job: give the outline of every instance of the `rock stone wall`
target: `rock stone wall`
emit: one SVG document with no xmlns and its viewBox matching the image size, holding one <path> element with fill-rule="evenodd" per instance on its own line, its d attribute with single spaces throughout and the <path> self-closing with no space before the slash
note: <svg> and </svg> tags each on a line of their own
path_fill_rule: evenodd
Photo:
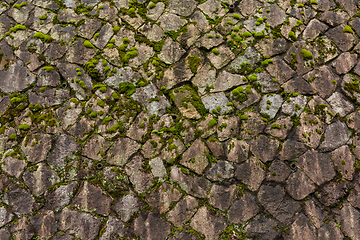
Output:
<svg viewBox="0 0 360 240">
<path fill-rule="evenodd" d="M 181 239 L 325 240 L 360 239 L 360 73 L 359 53 L 360 17 L 359 0 L 108 0 L 0 0 L 0 239 L 24 240 L 37 239 L 70 240 L 142 239 L 146 240 Z"/>
</svg>

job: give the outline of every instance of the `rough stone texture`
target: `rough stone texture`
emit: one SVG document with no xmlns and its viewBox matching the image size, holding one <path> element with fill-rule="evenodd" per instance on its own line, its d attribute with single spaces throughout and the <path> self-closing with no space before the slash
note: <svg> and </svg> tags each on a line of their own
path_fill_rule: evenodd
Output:
<svg viewBox="0 0 360 240">
<path fill-rule="evenodd" d="M 224 217 L 213 213 L 204 206 L 200 208 L 192 219 L 190 226 L 194 229 L 205 235 L 207 239 L 217 239 L 220 235 L 220 233 L 228 226 Z"/>
<path fill-rule="evenodd" d="M 0 239 L 52 239 L 56 240 L 93 239 L 107 240 L 114 239 L 260 239 L 359 239 L 360 179 L 359 171 L 360 147 L 360 116 L 357 110 L 360 103 L 360 66 L 357 57 L 360 53 L 359 34 L 358 0 L 275 0 L 205 0 L 130 1 L 72 0 L 59 1 L 49 0 L 13 1 L 7 0 L 0 3 L 0 199 Z"/>
</svg>

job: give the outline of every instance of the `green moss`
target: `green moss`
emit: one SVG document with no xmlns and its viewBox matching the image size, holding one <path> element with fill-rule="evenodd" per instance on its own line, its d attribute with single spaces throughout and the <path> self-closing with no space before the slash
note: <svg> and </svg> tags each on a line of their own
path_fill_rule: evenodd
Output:
<svg viewBox="0 0 360 240">
<path fill-rule="evenodd" d="M 343 30 L 344 33 L 352 33 L 353 35 L 354 32 L 350 26 L 348 25 L 346 25 Z"/>
<path fill-rule="evenodd" d="M 144 128 L 145 127 L 145 123 L 140 123 L 139 126 L 139 128 Z"/>
<path fill-rule="evenodd" d="M 43 71 L 44 70 L 47 72 L 52 72 L 54 68 L 51 66 L 47 66 L 43 67 Z"/>
<path fill-rule="evenodd" d="M 119 26 L 114 26 L 113 29 L 113 33 L 116 34 L 119 32 L 120 28 Z"/>
<path fill-rule="evenodd" d="M 83 83 L 85 82 L 81 81 L 79 83 L 80 87 L 84 89 L 85 91 L 87 88 L 87 86 Z"/>
<path fill-rule="evenodd" d="M 244 114 L 240 116 L 240 119 L 243 120 L 248 120 L 248 115 Z"/>
<path fill-rule="evenodd" d="M 257 76 L 255 73 L 250 76 L 248 77 L 250 78 L 248 78 L 250 82 L 253 82 L 257 80 Z"/>
<path fill-rule="evenodd" d="M 242 34 L 246 37 L 251 37 L 253 35 L 249 32 L 244 32 L 244 34 Z"/>
<path fill-rule="evenodd" d="M 317 5 L 319 3 L 315 0 L 311 0 L 310 3 L 310 4 Z"/>
<path fill-rule="evenodd" d="M 119 84 L 119 92 L 123 94 L 126 94 L 128 96 L 132 95 L 136 90 L 135 86 L 131 83 L 125 82 Z"/>
<path fill-rule="evenodd" d="M 305 49 L 302 49 L 301 52 L 302 55 L 304 60 L 308 60 L 313 59 L 313 57 L 312 53 Z"/>
<path fill-rule="evenodd" d="M 15 27 L 11 27 L 9 30 L 10 32 L 14 32 L 15 33 L 19 30 L 26 30 L 26 26 L 25 26 L 21 24 L 17 24 Z"/>
<path fill-rule="evenodd" d="M 22 124 L 17 128 L 20 130 L 24 131 L 28 131 L 30 129 L 30 125 L 26 124 Z"/>
<path fill-rule="evenodd" d="M 90 113 L 89 116 L 93 118 L 96 118 L 97 117 L 97 113 L 94 111 Z"/>
<path fill-rule="evenodd" d="M 209 122 L 209 128 L 211 128 L 215 126 L 216 124 L 217 126 L 217 122 L 218 123 L 216 119 L 211 119 Z"/>
<path fill-rule="evenodd" d="M 114 99 L 115 100 L 116 100 L 120 99 L 120 97 L 118 93 L 114 92 L 113 91 L 112 96 Z"/>
<path fill-rule="evenodd" d="M 43 20 L 45 20 L 49 17 L 46 15 L 42 15 L 38 17 L 40 18 L 38 19 Z"/>
<path fill-rule="evenodd" d="M 87 40 L 85 40 L 84 43 L 83 43 L 86 48 L 95 48 L 95 46 L 93 46 L 91 42 Z"/>
<path fill-rule="evenodd" d="M 219 55 L 219 50 L 217 48 L 213 48 L 212 51 L 215 55 Z"/>
<path fill-rule="evenodd" d="M 41 39 L 42 41 L 49 42 L 53 39 L 52 38 L 50 35 L 46 35 L 40 32 L 37 32 L 32 36 L 36 39 Z"/>
<path fill-rule="evenodd" d="M 296 41 L 297 39 L 297 38 L 294 32 L 292 31 L 290 31 L 288 35 L 288 36 L 291 40 Z"/>
<path fill-rule="evenodd" d="M 263 67 L 267 67 L 270 63 L 273 63 L 273 60 L 269 59 L 264 60 L 261 64 Z"/>
<path fill-rule="evenodd" d="M 156 4 L 152 2 L 152 3 L 149 4 L 149 9 L 152 9 L 156 7 Z"/>
<path fill-rule="evenodd" d="M 102 100 L 98 100 L 97 103 L 97 105 L 101 106 L 99 107 L 104 107 L 105 105 L 104 101 Z"/>
<path fill-rule="evenodd" d="M 233 22 L 231 21 L 227 21 L 227 23 L 225 24 L 229 25 L 233 25 Z"/>
<path fill-rule="evenodd" d="M 273 129 L 276 128 L 277 129 L 281 129 L 281 126 L 279 124 L 275 124 L 275 123 L 271 125 L 272 130 Z"/>
<path fill-rule="evenodd" d="M 233 18 L 238 19 L 236 20 L 240 20 L 241 19 L 239 14 L 233 14 Z"/>
<path fill-rule="evenodd" d="M 15 141 L 16 139 L 16 134 L 14 133 L 10 135 L 9 138 L 10 141 Z"/>
<path fill-rule="evenodd" d="M 198 55 L 193 55 L 188 57 L 188 68 L 195 74 L 197 73 L 197 69 L 201 62 L 201 60 Z M 155 61 L 154 59 L 153 63 Z M 153 64 L 155 67 L 154 63 Z"/>
<path fill-rule="evenodd" d="M 22 4 L 14 4 L 13 7 L 19 10 L 24 6 L 27 6 L 27 3 L 25 2 L 20 3 Z"/>
<path fill-rule="evenodd" d="M 336 83 L 336 80 L 332 80 L 332 84 L 335 85 L 336 85 L 337 81 Z"/>
</svg>

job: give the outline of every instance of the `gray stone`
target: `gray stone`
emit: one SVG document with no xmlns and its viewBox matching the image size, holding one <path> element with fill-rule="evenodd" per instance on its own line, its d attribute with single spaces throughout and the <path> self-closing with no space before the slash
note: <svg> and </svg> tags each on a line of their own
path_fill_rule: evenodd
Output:
<svg viewBox="0 0 360 240">
<path fill-rule="evenodd" d="M 179 201 L 176 205 L 167 215 L 167 219 L 173 223 L 175 227 L 182 227 L 182 225 L 186 222 L 196 213 L 198 205 L 199 205 L 198 201 L 193 197 L 189 196 L 186 196 L 185 198 Z"/>
<path fill-rule="evenodd" d="M 37 205 L 33 196 L 27 191 L 23 188 L 21 188 L 11 183 L 8 187 L 8 191 L 5 192 L 2 198 L 3 202 L 11 207 L 13 213 L 19 216 L 27 214 L 29 214 L 37 209 Z"/>
<path fill-rule="evenodd" d="M 133 224 L 134 231 L 136 235 L 140 235 L 144 240 L 159 240 L 166 239 L 166 238 L 170 233 L 170 227 L 168 223 L 163 219 L 159 213 L 147 211 L 148 212 L 141 212 L 139 217 L 136 218 Z"/>
<path fill-rule="evenodd" d="M 142 157 L 138 155 L 133 157 L 131 161 L 126 165 L 125 169 L 126 173 L 128 176 L 130 181 L 134 186 L 135 190 L 139 192 L 140 193 L 144 193 L 149 187 L 153 185 L 152 180 L 153 182 L 153 179 L 151 173 L 145 172 L 144 171 L 143 166 L 144 162 Z"/>
<path fill-rule="evenodd" d="M 229 101 L 228 100 L 223 92 L 219 93 L 217 93 L 208 95 L 201 98 L 201 100 L 203 103 L 206 109 L 207 109 L 211 112 L 216 111 L 220 114 L 222 115 L 232 110 L 232 107 L 227 105 Z M 220 111 L 218 111 L 218 107 L 220 107 Z"/>
<path fill-rule="evenodd" d="M 248 84 L 247 83 L 244 79 L 244 76 L 243 76 L 236 74 L 232 74 L 226 71 L 221 71 L 223 72 L 220 72 L 213 84 L 214 89 L 213 87 L 210 91 L 211 92 L 219 92 L 228 90 L 236 86 L 244 84 Z"/>
<path fill-rule="evenodd" d="M 301 155 L 306 152 L 307 149 L 305 145 L 299 142 L 289 139 L 283 143 L 281 151 L 279 153 L 279 159 L 283 161 L 293 161 L 293 160 Z"/>
<path fill-rule="evenodd" d="M 247 112 L 246 114 L 248 117 L 248 119 L 244 121 L 242 121 L 242 124 L 240 130 L 240 137 L 246 139 L 251 139 L 263 131 L 267 124 L 263 120 L 261 116 L 257 113 L 253 112 Z"/>
<path fill-rule="evenodd" d="M 155 53 L 152 47 L 148 46 L 144 43 L 139 44 L 137 42 L 135 46 L 138 53 L 136 57 L 129 60 L 129 66 L 135 68 L 137 68 L 142 65 L 146 63 Z"/>
<path fill-rule="evenodd" d="M 232 162 L 239 163 L 247 160 L 248 159 L 249 151 L 249 146 L 247 142 L 243 140 L 238 140 L 235 138 L 233 138 L 229 140 L 227 144 L 227 150 L 226 152 L 227 156 L 227 160 Z"/>
<path fill-rule="evenodd" d="M 0 226 L 2 226 L 6 224 L 12 220 L 14 215 L 7 210 L 3 205 L 1 208 L 0 206 Z"/>
<path fill-rule="evenodd" d="M 233 61 L 231 63 L 227 68 L 228 71 L 232 73 L 237 73 L 241 74 L 243 73 L 247 74 L 248 72 L 249 71 L 244 71 L 245 69 L 244 65 L 246 65 L 246 63 L 250 64 L 252 68 L 259 60 L 260 62 L 260 54 L 256 52 L 255 48 L 249 47 L 245 49 L 245 54 L 239 56 Z"/>
<path fill-rule="evenodd" d="M 345 123 L 338 121 L 336 122 L 331 124 L 327 126 L 325 130 L 324 139 L 324 141 L 320 144 L 319 149 L 324 152 L 331 151 L 343 145 L 349 140 L 350 136 L 347 126 Z"/>
<path fill-rule="evenodd" d="M 108 42 L 112 37 L 114 33 L 113 32 L 113 26 L 112 28 L 111 24 L 108 23 L 103 26 L 102 27 L 99 32 L 99 35 L 95 41 L 95 39 L 91 39 L 91 43 L 100 49 L 103 49 Z"/>
<path fill-rule="evenodd" d="M 68 209 L 69 208 L 64 208 L 61 213 L 58 223 L 58 229 L 61 231 L 65 231 L 70 234 L 74 234 L 77 238 L 86 239 L 92 240 L 96 238 L 100 229 L 101 223 L 101 219 L 100 219 L 89 214 Z"/>
<path fill-rule="evenodd" d="M 153 9 L 149 9 L 147 13 L 147 17 L 148 17 L 153 20 L 156 21 L 160 16 L 162 14 L 165 7 L 165 4 L 162 2 L 157 2 L 155 7 Z M 150 6 L 150 3 L 149 4 Z"/>
<path fill-rule="evenodd" d="M 238 200 L 234 201 L 234 202 L 228 211 L 228 218 L 231 223 L 236 224 L 240 224 L 254 217 L 260 210 L 259 206 L 256 203 L 256 197 L 249 193 L 250 192 L 245 192 Z"/>
<path fill-rule="evenodd" d="M 63 185 L 60 186 L 53 191 L 52 192 L 48 192 L 45 194 L 46 204 L 46 208 L 56 212 L 60 211 L 63 208 L 69 204 L 74 194 L 75 187 L 77 184 L 77 182 L 70 182 L 69 184 Z"/>
<path fill-rule="evenodd" d="M 262 113 L 268 115 L 271 119 L 275 117 L 281 106 L 284 101 L 280 95 L 274 94 L 267 94 L 269 95 L 264 95 L 260 103 L 260 109 L 261 109 L 260 113 Z"/>
<path fill-rule="evenodd" d="M 202 173 L 207 166 L 208 165 L 208 161 L 207 157 L 205 153 L 207 151 L 208 153 L 208 150 L 206 146 L 203 141 L 199 138 L 199 139 L 195 140 L 193 144 L 183 153 L 180 163 L 181 164 L 191 169 L 195 172 L 199 174 L 203 174 Z"/>
<path fill-rule="evenodd" d="M 221 181 L 232 178 L 234 176 L 234 172 L 235 170 L 234 168 L 231 164 L 226 161 L 217 161 L 216 163 L 212 163 L 210 167 L 206 170 L 205 175 L 209 180 L 214 181 Z"/>
<path fill-rule="evenodd" d="M 224 16 L 226 14 L 222 5 L 221 6 L 221 2 L 217 0 L 209 0 L 199 5 L 198 6 L 199 9 L 203 11 L 206 15 L 213 19 L 217 16 L 220 17 Z"/>
<path fill-rule="evenodd" d="M 55 171 L 48 168 L 45 163 L 41 163 L 37 165 L 36 165 L 29 169 L 25 172 L 23 177 L 24 181 L 34 195 L 37 196 L 42 195 L 48 189 L 55 184 L 60 182 L 60 180 L 56 172 Z"/>
<path fill-rule="evenodd" d="M 256 191 L 260 186 L 262 182 L 265 178 L 265 171 L 264 171 L 262 162 L 258 159 L 254 157 L 251 157 L 244 163 L 238 166 L 237 167 L 235 173 L 235 178 L 242 182 L 252 191 Z"/>
<path fill-rule="evenodd" d="M 292 197 L 296 200 L 300 200 L 304 198 L 310 194 L 311 193 L 315 191 L 316 187 L 316 186 L 313 182 L 304 172 L 299 169 L 297 169 L 297 171 L 291 174 L 287 180 L 286 181 L 286 190 L 289 194 Z"/>
<path fill-rule="evenodd" d="M 34 83 L 36 79 L 34 75 L 25 67 L 23 62 L 21 60 L 17 60 L 14 64 L 10 65 L 8 69 L 0 72 L 0 77 L 1 81 L 0 84 L 0 88 L 4 93 L 8 93 L 19 92 L 29 88 L 30 85 Z"/>
<path fill-rule="evenodd" d="M 149 161 L 149 164 L 151 168 L 151 170 L 153 177 L 157 177 L 162 178 L 168 175 L 167 174 L 167 173 L 163 163 L 163 160 L 159 157 L 158 157 Z"/>
<path fill-rule="evenodd" d="M 311 86 L 309 82 L 305 81 L 303 78 L 299 77 L 296 77 L 288 81 L 282 85 L 282 88 L 284 88 L 284 91 L 290 93 L 310 94 L 315 94 L 317 91 Z"/>
<path fill-rule="evenodd" d="M 170 89 L 174 87 L 176 85 L 183 82 L 188 81 L 189 81 L 194 74 L 192 72 L 185 63 L 185 61 L 181 60 L 181 61 L 175 64 L 172 68 L 166 69 L 164 73 L 164 77 L 156 82 L 156 86 L 160 89 L 163 85 L 166 89 Z"/>
<path fill-rule="evenodd" d="M 85 22 L 78 28 L 77 33 L 79 35 L 84 38 L 89 39 L 93 37 L 93 36 L 98 30 L 101 26 L 101 21 L 97 20 L 99 19 L 90 18 L 86 18 Z"/>
<path fill-rule="evenodd" d="M 225 156 L 225 154 L 226 156 L 224 147 L 223 142 L 221 142 L 216 139 L 217 140 L 212 139 L 208 139 L 206 142 L 207 145 L 210 150 L 214 155 L 216 157 L 220 159 L 224 159 Z"/>
<path fill-rule="evenodd" d="M 126 195 L 115 201 L 114 205 L 110 206 L 116 213 L 123 222 L 127 222 L 132 218 L 133 214 L 139 211 L 142 205 L 140 201 L 135 195 L 132 191 L 130 193 Z"/>
<path fill-rule="evenodd" d="M 352 100 L 357 102 L 358 104 L 360 101 L 360 93 L 357 91 L 358 83 L 359 78 L 355 76 L 348 74 L 347 74 L 343 77 L 343 81 L 341 81 L 341 86 L 342 92 Z M 357 72 L 356 70 L 355 68 L 355 72 Z M 351 106 L 347 107 L 350 108 L 350 107 Z"/>
<path fill-rule="evenodd" d="M 313 55 L 315 60 L 316 65 L 322 65 L 328 62 L 333 59 L 339 55 L 339 51 L 335 43 L 331 39 L 326 36 L 322 36 L 324 37 L 320 37 L 316 38 L 314 46 L 314 51 Z"/>
<path fill-rule="evenodd" d="M 127 130 L 126 135 L 128 137 L 133 140 L 138 141 L 140 141 L 147 132 L 149 123 L 149 116 L 147 113 L 141 112 L 135 119 L 129 129 Z M 135 150 L 136 149 L 132 150 L 135 151 Z"/>
<path fill-rule="evenodd" d="M 331 154 L 331 158 L 335 166 L 341 174 L 345 179 L 350 181 L 354 178 L 353 177 L 355 171 L 354 169 L 355 159 L 354 155 L 350 152 L 350 148 L 346 145 L 345 145 L 343 146 L 342 146 L 330 153 Z"/>
<path fill-rule="evenodd" d="M 234 94 L 233 90 L 230 94 L 230 98 L 232 102 L 237 109 L 242 110 L 258 102 L 261 98 L 261 94 L 258 93 L 251 85 L 247 85 L 242 87 L 245 92 L 240 93 L 236 93 Z M 250 89 L 250 91 L 246 91 L 247 89 Z"/>
<path fill-rule="evenodd" d="M 234 116 L 226 118 L 224 116 L 220 116 L 219 119 L 217 129 L 217 134 L 220 141 L 223 141 L 229 138 L 231 138 L 237 136 L 239 133 L 240 118 L 238 116 Z"/>
<path fill-rule="evenodd" d="M 219 210 L 226 211 L 230 206 L 230 205 L 236 197 L 236 189 L 237 191 L 236 185 L 225 186 L 223 185 L 218 185 L 214 184 L 211 190 L 208 197 L 209 199 L 209 203 L 216 208 L 221 209 Z"/>
<path fill-rule="evenodd" d="M 250 150 L 253 154 L 254 156 L 258 158 L 263 162 L 273 161 L 277 153 L 278 148 L 279 146 L 279 142 L 264 135 L 259 135 L 259 136 L 253 139 L 250 144 Z"/>
<path fill-rule="evenodd" d="M 205 206 L 202 206 L 197 212 L 193 218 L 190 224 L 191 227 L 196 230 L 203 234 L 204 234 L 207 239 L 218 239 L 218 236 L 219 238 L 221 232 L 228 226 L 224 217 L 216 214 L 214 214 L 208 210 Z"/>
<path fill-rule="evenodd" d="M 57 229 L 56 225 L 56 221 L 54 212 L 49 210 L 42 210 L 36 215 L 31 217 L 30 220 L 31 225 L 34 229 L 35 231 L 35 235 L 43 239 L 49 238 L 54 235 Z"/>
<path fill-rule="evenodd" d="M 126 233 L 126 229 L 127 230 L 125 226 L 120 220 L 115 217 L 111 215 L 110 215 L 103 229 L 105 229 L 105 230 L 99 239 L 102 240 L 108 240 L 112 238 L 112 237 L 116 235 L 118 237 L 125 237 Z"/>
<path fill-rule="evenodd" d="M 54 147 L 48 157 L 48 162 L 51 167 L 57 170 L 63 169 L 65 166 L 65 164 L 68 159 L 72 159 L 74 155 L 74 152 L 80 150 L 80 145 L 78 145 L 75 139 L 66 134 L 60 134 L 55 140 Z"/>
<path fill-rule="evenodd" d="M 346 22 L 349 18 L 348 14 L 344 11 L 340 10 L 336 11 L 327 11 L 320 15 L 318 19 L 321 21 L 322 21 L 333 27 Z"/>
<path fill-rule="evenodd" d="M 187 16 L 191 15 L 191 14 L 194 10 L 196 8 L 197 2 L 193 0 L 182 0 L 184 1 L 171 0 L 169 3 L 168 9 L 169 11 L 178 15 L 187 17 Z"/>
<path fill-rule="evenodd" d="M 262 7 L 262 5 L 259 1 L 255 0 L 243 0 L 245 1 L 241 1 L 238 6 L 237 6 L 240 11 L 244 16 L 251 15 L 254 13 Z"/>
<path fill-rule="evenodd" d="M 196 176 L 185 175 L 181 170 L 181 169 L 175 166 L 172 166 L 170 172 L 170 180 L 178 182 L 181 188 L 186 192 L 191 195 L 195 197 L 205 198 L 207 196 L 207 192 L 210 188 L 210 182 L 204 178 Z"/>
<path fill-rule="evenodd" d="M 307 103 L 307 97 L 302 95 L 299 95 L 295 97 L 290 97 L 290 102 L 286 101 L 283 103 L 281 111 L 285 114 L 291 116 L 300 116 L 300 115 L 304 109 Z"/>
<path fill-rule="evenodd" d="M 279 87 L 278 83 L 274 81 L 273 80 L 270 76 L 270 75 L 264 72 L 265 73 L 258 73 L 257 75 L 257 79 L 256 83 L 259 83 L 260 85 L 260 89 L 262 93 L 267 93 L 274 92 L 278 91 Z"/>
<path fill-rule="evenodd" d="M 21 159 L 18 159 L 16 155 L 14 156 L 13 156 L 10 154 L 14 152 L 11 148 L 10 150 L 6 151 L 4 156 L 2 158 L 2 162 L 1 160 L 2 165 L 1 167 L 4 172 L 16 178 L 20 178 L 20 177 L 24 171 L 25 166 L 27 165 L 25 161 Z"/>
<path fill-rule="evenodd" d="M 215 53 L 211 51 L 208 56 L 208 57 L 210 61 L 215 67 L 215 68 L 220 69 L 226 66 L 229 62 L 235 58 L 235 56 L 233 52 L 228 48 L 223 45 L 220 45 L 220 46 L 216 48 L 219 52 L 219 54 L 215 54 Z M 231 63 L 230 65 L 232 65 Z"/>
<path fill-rule="evenodd" d="M 163 28 L 164 31 L 177 31 L 179 27 L 186 24 L 187 22 L 186 20 L 182 19 L 178 16 L 174 14 L 170 13 L 163 13 L 159 19 L 161 28 Z"/>
<path fill-rule="evenodd" d="M 356 65 L 357 61 L 357 55 L 355 54 L 351 54 L 348 52 L 344 52 L 346 53 L 342 53 L 332 64 L 333 67 L 335 67 L 337 73 L 339 74 L 343 74 L 348 72 Z"/>
<path fill-rule="evenodd" d="M 167 64 L 172 64 L 177 62 L 182 56 L 186 51 L 182 48 L 181 47 L 179 43 L 175 42 L 170 38 L 167 38 L 162 48 L 162 52 L 157 56 L 159 57 L 161 61 L 165 62 Z"/>
</svg>

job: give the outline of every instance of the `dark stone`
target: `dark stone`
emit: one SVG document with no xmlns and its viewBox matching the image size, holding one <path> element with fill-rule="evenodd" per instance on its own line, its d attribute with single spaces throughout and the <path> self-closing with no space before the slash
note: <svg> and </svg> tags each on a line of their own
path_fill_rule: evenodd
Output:
<svg viewBox="0 0 360 240">
<path fill-rule="evenodd" d="M 140 236 L 145 240 L 159 240 L 166 239 L 166 238 L 170 233 L 170 227 L 168 223 L 164 220 L 162 218 L 160 214 L 156 212 L 152 212 L 149 211 L 145 212 L 141 212 L 138 218 L 136 218 L 133 224 L 133 226 L 135 234 Z"/>
<path fill-rule="evenodd" d="M 260 209 L 256 202 L 256 197 L 251 194 L 247 192 L 245 192 L 245 194 L 235 201 L 234 202 L 228 211 L 228 218 L 231 223 L 236 224 L 240 224 L 254 217 L 260 210 Z"/>
</svg>

